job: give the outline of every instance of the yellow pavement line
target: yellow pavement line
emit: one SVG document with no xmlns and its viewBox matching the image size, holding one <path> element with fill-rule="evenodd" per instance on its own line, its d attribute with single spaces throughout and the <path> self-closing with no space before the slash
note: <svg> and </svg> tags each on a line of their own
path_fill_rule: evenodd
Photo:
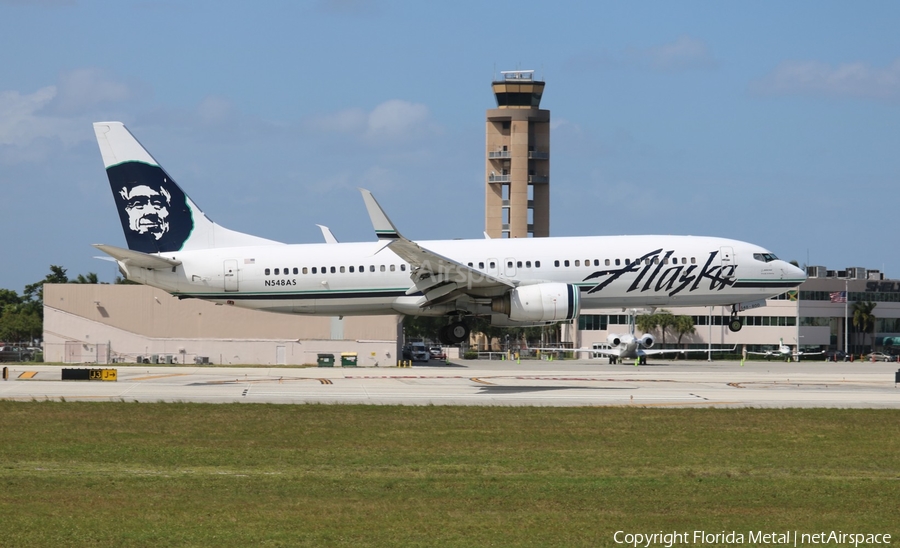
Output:
<svg viewBox="0 0 900 548">
<path fill-rule="evenodd" d="M 319 378 L 320 383 L 324 385 L 330 385 L 334 383 L 331 380 L 323 378 Z"/>
<path fill-rule="evenodd" d="M 19 375 L 18 379 L 31 379 L 35 377 L 38 373 L 37 371 L 26 371 Z"/>
<path fill-rule="evenodd" d="M 474 378 L 470 378 L 471 381 L 487 385 L 493 385 L 495 384 L 478 378 L 472 377 Z"/>
</svg>

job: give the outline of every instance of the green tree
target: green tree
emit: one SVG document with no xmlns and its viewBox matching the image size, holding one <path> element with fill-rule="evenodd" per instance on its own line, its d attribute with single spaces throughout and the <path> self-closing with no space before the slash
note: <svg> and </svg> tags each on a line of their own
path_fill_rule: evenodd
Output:
<svg viewBox="0 0 900 548">
<path fill-rule="evenodd" d="M 677 315 L 675 319 L 674 329 L 678 336 L 677 344 L 681 345 L 683 336 L 696 333 L 696 329 L 693 318 L 692 316 L 684 315 Z"/>
<path fill-rule="evenodd" d="M 100 284 L 97 274 L 93 272 L 89 272 L 87 275 L 79 274 L 75 280 L 71 280 L 70 283 L 85 284 Z"/>
<path fill-rule="evenodd" d="M 662 345 L 665 346 L 666 342 L 666 334 L 668 329 L 674 327 L 676 323 L 676 316 L 666 309 L 662 309 L 656 314 L 658 326 L 661 332 Z"/>
<path fill-rule="evenodd" d="M 657 314 L 642 314 L 635 317 L 636 329 L 643 333 L 650 333 L 655 330 L 656 330 L 659 325 Z"/>
<path fill-rule="evenodd" d="M 4 308 L 2 315 L 0 315 L 0 339 L 8 342 L 19 343 L 30 343 L 35 339 L 40 338 L 42 331 L 42 320 L 38 312 L 23 305 L 9 305 Z"/>
<path fill-rule="evenodd" d="M 853 303 L 852 308 L 852 322 L 856 330 L 857 334 L 862 333 L 862 342 L 858 341 L 858 345 L 860 352 L 864 352 L 865 340 L 865 335 L 871 332 L 874 345 L 874 331 L 876 318 L 873 311 L 877 304 L 871 301 L 858 301 Z"/>
</svg>

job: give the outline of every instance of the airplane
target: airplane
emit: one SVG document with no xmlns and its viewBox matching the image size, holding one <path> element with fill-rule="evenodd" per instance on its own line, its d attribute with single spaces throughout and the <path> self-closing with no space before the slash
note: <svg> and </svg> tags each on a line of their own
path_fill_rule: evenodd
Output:
<svg viewBox="0 0 900 548">
<path fill-rule="evenodd" d="M 725 238 L 657 235 L 413 241 L 401 235 L 369 190 L 360 189 L 378 242 L 336 242 L 326 236 L 326 244 L 289 244 L 227 229 L 209 219 L 121 122 L 97 122 L 93 126 L 128 248 L 95 243 L 95 247 L 115 259 L 124 278 L 162 289 L 179 298 L 199 298 L 220 304 L 281 313 L 333 316 L 395 314 L 448 317 L 448 324 L 438 333 L 442 344 L 456 344 L 468 338 L 467 316 L 484 316 L 497 326 L 532 326 L 574 320 L 584 308 L 731 305 L 730 329 L 737 332 L 743 325 L 738 313 L 747 304 L 755 306 L 776 295 L 800 285 L 806 278 L 805 272 L 757 245 Z"/>
<path fill-rule="evenodd" d="M 533 348 L 529 350 L 554 351 L 561 351 L 579 353 L 588 353 L 594 357 L 607 356 L 611 364 L 628 360 L 634 360 L 635 365 L 645 365 L 649 356 L 657 355 L 699 353 L 720 352 L 734 352 L 736 347 L 721 349 L 653 349 L 655 339 L 652 334 L 646 333 L 639 336 L 635 335 L 635 317 L 636 311 L 632 310 L 629 316 L 629 333 L 623 334 L 609 333 L 607 337 L 608 349 L 597 345 L 593 348 L 564 349 L 556 348 Z"/>
<path fill-rule="evenodd" d="M 752 352 L 748 351 L 748 354 L 759 355 L 765 356 L 767 360 L 771 357 L 783 358 L 787 361 L 792 361 L 795 354 L 798 359 L 804 356 L 823 355 L 826 351 L 807 352 L 798 350 L 796 354 L 792 351 L 791 347 L 783 343 L 783 339 L 779 339 L 779 345 L 777 349 L 771 350 L 767 350 L 763 352 Z"/>
</svg>

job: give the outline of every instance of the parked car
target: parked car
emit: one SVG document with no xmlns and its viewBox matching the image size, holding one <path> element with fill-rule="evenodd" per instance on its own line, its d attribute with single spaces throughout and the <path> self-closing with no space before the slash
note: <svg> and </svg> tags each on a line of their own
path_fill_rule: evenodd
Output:
<svg viewBox="0 0 900 548">
<path fill-rule="evenodd" d="M 896 358 L 884 353 L 877 352 L 873 352 L 866 356 L 866 361 L 879 361 L 886 362 L 895 361 Z"/>
<path fill-rule="evenodd" d="M 0 362 L 11 362 L 32 361 L 34 353 L 22 347 L 2 346 L 4 347 L 0 347 Z"/>
<path fill-rule="evenodd" d="M 412 361 L 423 361 L 427 362 L 430 358 L 430 353 L 428 349 L 423 342 L 414 342 L 410 344 L 411 352 L 411 357 Z"/>
<path fill-rule="evenodd" d="M 849 356 L 845 352 L 837 350 L 828 350 L 824 356 L 826 361 L 838 362 L 843 361 L 849 361 Z"/>
<path fill-rule="evenodd" d="M 442 347 L 438 346 L 431 346 L 429 349 L 431 359 L 442 360 L 446 360 L 446 355 Z"/>
</svg>

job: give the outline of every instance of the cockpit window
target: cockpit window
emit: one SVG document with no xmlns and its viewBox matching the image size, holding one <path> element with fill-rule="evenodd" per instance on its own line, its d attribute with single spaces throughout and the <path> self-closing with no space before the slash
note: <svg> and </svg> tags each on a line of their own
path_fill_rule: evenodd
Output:
<svg viewBox="0 0 900 548">
<path fill-rule="evenodd" d="M 754 259 L 758 260 L 762 262 L 766 262 L 766 263 L 778 260 L 778 259 L 774 254 L 770 253 L 754 253 L 753 255 Z"/>
</svg>

